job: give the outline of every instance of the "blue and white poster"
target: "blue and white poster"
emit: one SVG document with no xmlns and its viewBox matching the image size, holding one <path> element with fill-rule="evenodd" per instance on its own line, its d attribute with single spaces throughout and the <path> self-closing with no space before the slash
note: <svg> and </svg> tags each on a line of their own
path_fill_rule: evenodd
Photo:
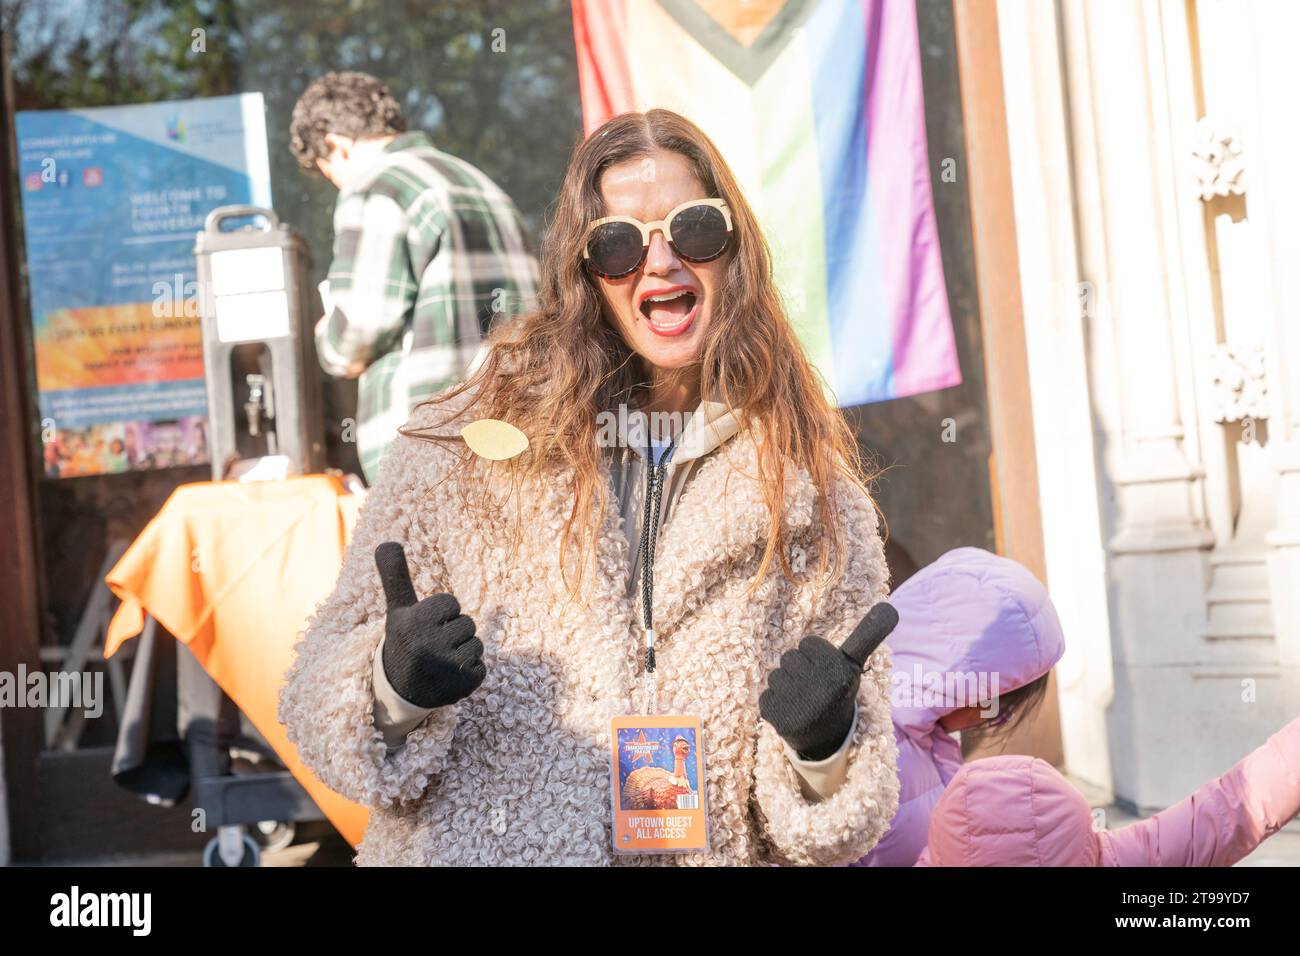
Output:
<svg viewBox="0 0 1300 956">
<path fill-rule="evenodd" d="M 271 207 L 269 166 L 262 95 L 254 94 L 92 109 L 20 112 L 15 118 L 46 475 L 59 478 L 206 462 L 206 403 L 193 248 L 208 211 L 239 202 Z"/>
</svg>

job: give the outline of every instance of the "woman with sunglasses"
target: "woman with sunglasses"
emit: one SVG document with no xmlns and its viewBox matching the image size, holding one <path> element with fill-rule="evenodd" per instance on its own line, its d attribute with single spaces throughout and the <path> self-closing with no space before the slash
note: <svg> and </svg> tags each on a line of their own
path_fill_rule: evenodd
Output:
<svg viewBox="0 0 1300 956">
<path fill-rule="evenodd" d="M 888 651 L 876 649 L 897 620 L 884 598 L 887 576 L 875 509 L 859 475 L 854 437 L 805 358 L 773 286 L 768 247 L 721 154 L 695 125 L 668 110 L 614 117 L 575 148 L 545 241 L 539 309 L 493 332 L 485 359 L 469 380 L 416 408 L 368 496 L 335 589 L 310 621 L 282 695 L 280 714 L 304 761 L 332 788 L 372 810 L 358 859 L 361 864 L 837 864 L 858 859 L 874 845 L 894 814 L 898 790 L 888 697 Z M 617 720 L 661 715 L 699 729 L 700 758 L 674 737 L 657 758 L 655 740 L 639 739 L 636 799 L 704 814 L 707 847 L 667 843 L 668 853 L 625 852 L 614 794 L 621 777 Z M 474 431 L 502 421 L 521 431 L 527 447 L 514 457 L 473 440 Z"/>
</svg>

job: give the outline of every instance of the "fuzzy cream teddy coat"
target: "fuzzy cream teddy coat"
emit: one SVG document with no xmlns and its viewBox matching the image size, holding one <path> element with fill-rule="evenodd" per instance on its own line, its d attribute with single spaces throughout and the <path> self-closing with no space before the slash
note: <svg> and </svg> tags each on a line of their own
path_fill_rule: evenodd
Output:
<svg viewBox="0 0 1300 956">
<path fill-rule="evenodd" d="M 334 591 L 308 622 L 281 695 L 279 715 L 305 763 L 331 788 L 371 809 L 369 828 L 356 856 L 358 865 L 514 864 L 669 865 L 838 864 L 859 859 L 875 845 L 896 811 L 899 790 L 888 694 L 890 661 L 882 644 L 861 683 L 845 783 L 825 802 L 806 801 L 778 734 L 759 717 L 758 698 L 781 655 L 810 633 L 840 644 L 871 606 L 886 596 L 887 572 L 873 504 L 847 482 L 840 487 L 837 510 L 849 550 L 842 574 L 826 588 L 814 581 L 820 542 L 813 485 L 805 473 L 789 470 L 784 516 L 788 545 L 805 571 L 789 582 L 775 562 L 753 596 L 745 597 L 766 544 L 768 518 L 757 479 L 755 439 L 743 431 L 702 463 L 660 533 L 655 566 L 654 610 L 658 712 L 702 716 L 710 848 L 706 854 L 615 856 L 611 848 L 610 718 L 642 710 L 642 636 L 636 600 L 626 589 L 629 548 L 613 494 L 604 511 L 594 560 L 583 582 L 584 608 L 569 600 L 560 574 L 559 541 L 572 501 L 568 476 L 513 487 L 502 471 L 484 479 L 496 501 L 489 515 L 465 506 L 446 477 L 451 470 L 484 466 L 459 448 L 399 436 L 365 502 Z M 385 603 L 372 554 L 387 539 L 404 544 L 418 597 L 448 590 L 477 625 L 488 675 L 480 689 L 456 705 L 437 709 L 390 753 L 372 719 L 372 656 L 384 633 Z M 408 425 L 420 430 L 445 421 L 451 406 L 418 408 Z M 510 532 L 518 520 L 524 531 L 519 552 L 510 558 Z M 459 434 L 458 422 L 439 426 L 440 434 Z"/>
</svg>

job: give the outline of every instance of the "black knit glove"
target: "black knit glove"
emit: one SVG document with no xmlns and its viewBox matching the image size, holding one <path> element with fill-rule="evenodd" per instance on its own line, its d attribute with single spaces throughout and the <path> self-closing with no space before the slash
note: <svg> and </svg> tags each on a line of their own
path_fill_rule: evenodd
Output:
<svg viewBox="0 0 1300 956">
<path fill-rule="evenodd" d="M 417 601 L 403 548 L 397 542 L 385 542 L 376 549 L 375 558 L 387 602 L 387 613 L 382 659 L 384 673 L 394 690 L 403 698 L 420 707 L 435 708 L 452 704 L 466 697 L 481 685 L 485 677 L 482 642 L 476 638 L 473 620 L 461 614 L 458 602 L 451 594 L 442 593 Z"/>
<path fill-rule="evenodd" d="M 851 729 L 855 702 L 862 672 L 869 656 L 897 625 L 898 615 L 892 605 L 882 602 L 872 607 L 839 649 L 822 638 L 810 635 L 803 639 L 798 648 L 783 654 L 778 668 L 769 675 L 768 686 L 759 699 L 760 714 L 804 760 L 822 760 L 837 752 Z"/>
</svg>

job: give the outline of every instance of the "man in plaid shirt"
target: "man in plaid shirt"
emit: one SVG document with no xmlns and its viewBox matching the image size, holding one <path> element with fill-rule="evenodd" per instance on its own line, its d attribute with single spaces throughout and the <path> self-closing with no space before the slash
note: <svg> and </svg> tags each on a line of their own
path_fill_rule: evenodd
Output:
<svg viewBox="0 0 1300 956">
<path fill-rule="evenodd" d="M 334 214 L 334 256 L 322 295 L 326 311 L 315 330 L 320 365 L 331 375 L 359 379 L 356 439 L 363 472 L 373 484 L 381 460 L 414 405 L 463 378 L 492 322 L 533 307 L 537 280 L 537 263 L 527 250 L 519 214 L 510 198 L 475 166 L 436 149 L 426 133 L 407 130 L 400 106 L 380 80 L 360 72 L 329 73 L 312 84 L 296 104 L 291 121 L 291 148 L 302 167 L 320 172 L 340 190 Z"/>
</svg>

